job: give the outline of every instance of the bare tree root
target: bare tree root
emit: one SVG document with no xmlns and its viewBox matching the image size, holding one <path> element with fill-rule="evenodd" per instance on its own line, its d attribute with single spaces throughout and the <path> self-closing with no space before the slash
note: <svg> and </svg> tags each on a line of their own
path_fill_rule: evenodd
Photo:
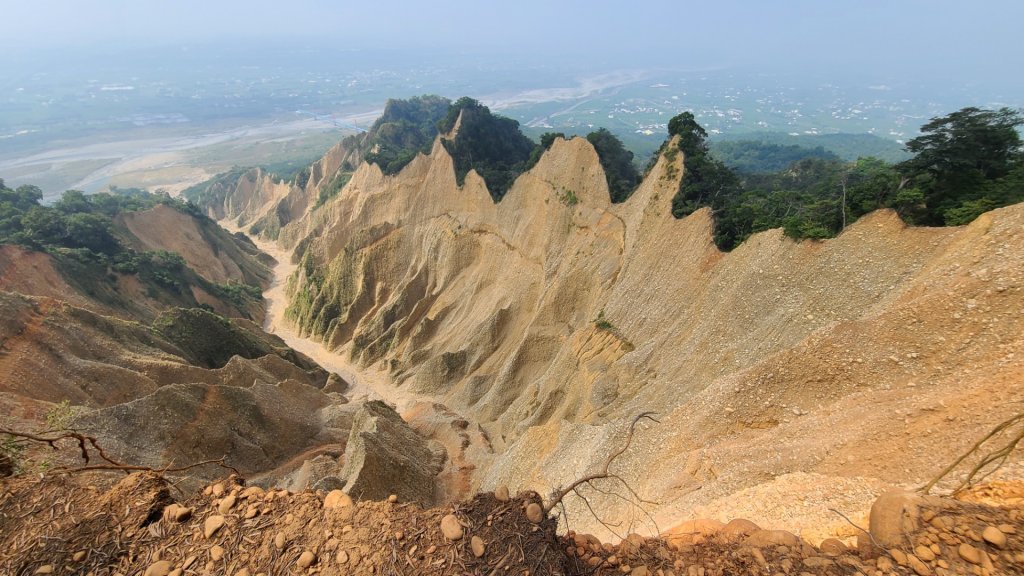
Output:
<svg viewBox="0 0 1024 576">
<path fill-rule="evenodd" d="M 633 440 L 633 436 L 636 432 L 637 423 L 641 420 L 646 419 L 656 423 L 661 423 L 654 419 L 654 412 L 640 412 L 630 423 L 630 430 L 626 437 L 623 447 L 611 453 L 601 466 L 599 470 L 576 481 L 571 484 L 552 493 L 550 500 L 544 504 L 544 510 L 545 516 L 560 503 L 564 497 L 570 493 L 580 496 L 590 508 L 590 503 L 580 493 L 577 489 L 584 485 L 592 486 L 595 480 L 610 479 L 620 481 L 641 503 L 646 502 L 635 494 L 637 493 L 622 478 L 612 474 L 607 469 L 616 458 L 622 456 L 629 448 Z"/>
<path fill-rule="evenodd" d="M 115 460 L 105 453 L 96 438 L 73 431 L 63 431 L 55 435 L 45 435 L 33 434 L 0 427 L 0 435 L 6 435 L 25 442 L 32 442 L 44 444 L 55 450 L 59 450 L 58 443 L 64 440 L 72 440 L 76 442 L 84 465 L 55 468 L 52 472 L 57 473 L 75 473 L 100 470 L 132 472 L 141 471 L 153 472 L 161 475 L 181 472 L 205 465 L 215 464 L 240 475 L 239 471 L 225 462 L 225 456 L 180 467 L 173 467 L 169 466 L 160 469 L 144 466 L 125 464 Z M 91 464 L 91 451 L 105 463 Z"/>
<path fill-rule="evenodd" d="M 978 463 L 974 465 L 965 478 L 954 490 L 954 494 L 972 486 L 1000 468 L 1022 440 L 1024 440 L 1024 426 L 1010 438 L 1006 444 L 984 455 Z M 974 444 L 971 448 L 943 470 L 938 475 L 925 485 L 917 490 L 926 495 L 939 482 L 970 457 L 978 453 L 983 445 L 995 437 L 1000 435 L 1017 424 L 1024 422 L 1024 413 L 1019 413 L 1000 424 Z"/>
</svg>

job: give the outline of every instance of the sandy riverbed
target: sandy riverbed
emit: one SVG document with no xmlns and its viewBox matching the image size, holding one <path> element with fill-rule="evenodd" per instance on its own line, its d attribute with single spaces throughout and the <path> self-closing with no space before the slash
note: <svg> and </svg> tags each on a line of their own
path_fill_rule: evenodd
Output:
<svg viewBox="0 0 1024 576">
<path fill-rule="evenodd" d="M 351 388 L 345 395 L 354 401 L 381 399 L 395 406 L 400 412 L 416 402 L 430 399 L 395 387 L 390 384 L 387 374 L 372 367 L 357 366 L 349 358 L 347 347 L 336 350 L 329 350 L 322 343 L 301 335 L 295 327 L 286 317 L 285 312 L 288 305 L 286 290 L 288 279 L 298 266 L 291 263 L 291 254 L 272 242 L 250 237 L 260 250 L 272 256 L 277 262 L 273 270 L 274 274 L 272 284 L 264 293 L 267 309 L 264 325 L 265 330 L 280 337 L 292 348 L 307 355 L 327 370 L 338 374 L 351 384 Z M 234 233 L 240 230 L 233 222 L 221 221 L 221 226 Z"/>
</svg>

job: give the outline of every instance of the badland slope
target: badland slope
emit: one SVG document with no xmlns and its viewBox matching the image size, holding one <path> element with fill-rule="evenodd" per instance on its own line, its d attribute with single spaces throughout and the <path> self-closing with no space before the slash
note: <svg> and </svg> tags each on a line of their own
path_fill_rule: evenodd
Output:
<svg viewBox="0 0 1024 576">
<path fill-rule="evenodd" d="M 712 243 L 712 216 L 706 209 L 677 221 L 669 206 L 684 171 L 680 154 L 661 157 L 635 193 L 623 204 L 611 204 L 599 161 L 589 142 L 559 139 L 497 204 L 475 171 L 458 186 L 451 157 L 440 142 L 391 177 L 372 164 L 362 164 L 336 196 L 282 225 L 274 236 L 300 263 L 290 282 L 289 317 L 302 332 L 364 365 L 384 368 L 395 387 L 431 396 L 485 431 L 496 455 L 474 462 L 472 489 L 488 489 L 500 484 L 544 493 L 597 467 L 620 443 L 626 423 L 642 411 L 656 411 L 660 423 L 641 430 L 618 464 L 618 473 L 641 495 L 659 503 L 640 529 L 653 532 L 694 511 L 726 520 L 750 498 L 756 499 L 755 520 L 796 530 L 815 525 L 849 537 L 854 531 L 826 509 L 864 510 L 885 487 L 922 482 L 1010 414 L 1024 397 L 1021 349 L 1024 339 L 1024 206 L 1016 205 L 986 213 L 966 227 L 907 228 L 893 212 L 880 211 L 859 220 L 833 240 L 795 242 L 776 230 L 759 233 L 730 253 L 721 253 Z M 276 210 L 283 198 L 302 198 L 309 207 L 317 189 L 248 181 L 207 206 L 211 214 L 242 223 Z M 620 498 L 591 492 L 590 506 L 617 519 L 633 514 Z M 566 512 L 586 529 L 601 530 L 578 500 Z"/>
<path fill-rule="evenodd" d="M 166 308 L 205 306 L 224 316 L 246 318 L 261 322 L 265 312 L 259 292 L 270 283 L 273 259 L 261 253 L 245 235 L 232 235 L 208 218 L 157 201 L 155 196 L 146 196 L 152 207 L 138 210 L 123 209 L 112 216 L 98 216 L 82 208 L 74 217 L 92 218 L 109 225 L 107 253 L 67 246 L 73 240 L 65 239 L 47 245 L 0 243 L 0 289 L 29 295 L 53 297 L 106 315 L 151 321 Z"/>
<path fill-rule="evenodd" d="M 232 236 L 212 222 L 191 216 L 164 204 L 159 204 L 149 210 L 123 213 L 118 218 L 118 223 L 128 231 L 134 248 L 141 250 L 164 250 L 180 254 L 188 265 L 199 275 L 211 282 L 220 283 L 238 282 L 263 287 L 268 286 L 272 275 L 269 267 L 273 265 L 273 260 L 261 252 L 243 236 Z"/>
</svg>

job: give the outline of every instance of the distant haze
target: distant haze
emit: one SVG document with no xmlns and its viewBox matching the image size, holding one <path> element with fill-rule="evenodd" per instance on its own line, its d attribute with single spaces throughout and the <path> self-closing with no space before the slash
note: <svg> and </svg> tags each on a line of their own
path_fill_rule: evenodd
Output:
<svg viewBox="0 0 1024 576">
<path fill-rule="evenodd" d="M 1017 0 L 966 2 L 910 0 L 776 0 L 601 2 L 592 0 L 493 2 L 478 0 L 437 1 L 391 0 L 385 3 L 320 0 L 180 0 L 175 2 L 144 0 L 41 0 L 18 2 L 7 0 L 3 7 L 4 30 L 0 43 L 10 57 L 46 48 L 63 49 L 85 46 L 130 49 L 141 45 L 222 42 L 328 42 L 335 48 L 446 50 L 475 50 L 530 60 L 564 59 L 585 65 L 727 66 L 754 65 L 790 71 L 805 67 L 847 74 L 882 72 L 918 77 L 949 77 L 958 80 L 1017 84 L 1024 61 L 1024 50 L 1019 41 L 1020 23 L 1024 21 L 1024 3 Z"/>
</svg>

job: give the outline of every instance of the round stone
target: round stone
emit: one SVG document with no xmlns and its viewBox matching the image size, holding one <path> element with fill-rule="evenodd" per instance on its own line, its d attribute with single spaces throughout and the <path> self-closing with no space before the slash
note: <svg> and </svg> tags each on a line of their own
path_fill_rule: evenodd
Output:
<svg viewBox="0 0 1024 576">
<path fill-rule="evenodd" d="M 314 553 L 307 550 L 302 553 L 296 562 L 297 566 L 304 569 L 309 567 L 316 561 L 316 557 Z"/>
<path fill-rule="evenodd" d="M 324 502 L 324 508 L 339 508 L 352 506 L 353 502 L 350 496 L 341 490 L 333 490 L 326 495 Z"/>
<path fill-rule="evenodd" d="M 1007 536 L 1000 530 L 993 526 L 989 526 L 984 529 L 982 535 L 983 539 L 994 547 L 1001 549 L 1005 548 L 1007 543 Z"/>
<path fill-rule="evenodd" d="M 543 511 L 540 505 L 536 503 L 530 503 L 526 509 L 526 516 L 529 521 L 535 524 L 540 523 L 544 518 Z"/>
<path fill-rule="evenodd" d="M 979 565 L 983 563 L 982 551 L 975 547 L 965 543 L 961 543 L 958 549 L 958 553 L 961 558 L 972 564 Z"/>
<path fill-rule="evenodd" d="M 496 499 L 500 502 L 508 502 L 510 499 L 510 495 L 509 490 L 507 486 L 502 485 L 497 487 L 494 491 L 494 495 Z"/>
<path fill-rule="evenodd" d="M 448 514 L 442 518 L 440 525 L 442 533 L 447 540 L 455 541 L 460 539 L 464 536 L 464 531 L 463 527 L 454 514 Z"/>
<path fill-rule="evenodd" d="M 486 550 L 486 546 L 482 538 L 478 536 L 473 536 L 471 540 L 471 548 L 473 553 L 475 557 L 479 558 L 483 556 Z"/>
<path fill-rule="evenodd" d="M 207 518 L 204 523 L 204 537 L 209 538 L 212 536 L 224 526 L 225 520 L 224 516 L 218 515 L 214 515 Z"/>
</svg>

